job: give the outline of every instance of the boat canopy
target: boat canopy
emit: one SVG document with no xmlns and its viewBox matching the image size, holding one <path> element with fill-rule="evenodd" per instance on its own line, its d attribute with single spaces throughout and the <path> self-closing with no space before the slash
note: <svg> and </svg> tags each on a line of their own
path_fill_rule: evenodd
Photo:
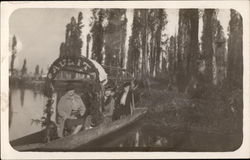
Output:
<svg viewBox="0 0 250 160">
<path fill-rule="evenodd" d="M 108 80 L 106 71 L 104 70 L 103 66 L 96 61 L 92 59 L 89 59 L 94 65 L 97 69 L 99 73 L 99 78 L 100 82 L 104 85 L 106 84 Z"/>
</svg>

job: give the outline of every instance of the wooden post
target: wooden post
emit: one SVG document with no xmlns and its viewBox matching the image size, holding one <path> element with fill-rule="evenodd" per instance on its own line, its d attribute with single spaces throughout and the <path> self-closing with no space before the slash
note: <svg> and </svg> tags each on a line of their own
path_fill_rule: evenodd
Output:
<svg viewBox="0 0 250 160">
<path fill-rule="evenodd" d="M 135 108 L 134 99 L 134 95 L 132 90 L 132 100 L 131 111 L 131 115 L 132 115 Z"/>
</svg>

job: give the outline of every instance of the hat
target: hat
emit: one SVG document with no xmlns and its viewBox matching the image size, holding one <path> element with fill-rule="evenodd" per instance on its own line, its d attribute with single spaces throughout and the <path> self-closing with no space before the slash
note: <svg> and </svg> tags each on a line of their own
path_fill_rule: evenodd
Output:
<svg viewBox="0 0 250 160">
<path fill-rule="evenodd" d="M 106 85 L 108 86 L 105 86 L 105 90 L 112 90 L 112 87 L 110 85 Z"/>
<path fill-rule="evenodd" d="M 124 88 L 131 85 L 131 82 L 125 82 L 123 85 Z"/>
<path fill-rule="evenodd" d="M 69 83 L 66 87 L 66 91 L 75 90 L 75 88 L 73 84 Z"/>
</svg>

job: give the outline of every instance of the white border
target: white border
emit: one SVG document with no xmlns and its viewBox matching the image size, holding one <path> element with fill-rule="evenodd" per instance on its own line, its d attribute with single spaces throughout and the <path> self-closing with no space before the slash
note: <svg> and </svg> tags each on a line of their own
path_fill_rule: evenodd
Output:
<svg viewBox="0 0 250 160">
<path fill-rule="evenodd" d="M 250 61 L 249 46 L 249 1 L 143 1 L 96 1 L 74 2 L 65 1 L 49 2 L 23 2 L 2 2 L 1 5 L 1 158 L 6 159 L 29 159 L 33 158 L 40 159 L 52 158 L 61 159 L 84 159 L 109 159 L 113 158 L 122 159 L 127 159 L 131 158 L 136 159 L 143 158 L 147 159 L 172 158 L 250 158 L 250 124 L 249 126 L 250 118 L 250 101 L 249 97 L 250 93 L 250 74 L 248 70 L 250 68 L 249 59 Z M 243 43 L 244 79 L 244 97 L 243 120 L 243 134 L 244 138 L 242 146 L 237 150 L 233 152 L 97 152 L 23 152 L 19 152 L 15 150 L 9 145 L 8 111 L 8 79 L 9 71 L 8 73 L 9 59 L 8 51 L 9 35 L 9 18 L 13 12 L 20 8 L 225 8 L 232 8 L 237 10 L 243 17 Z"/>
</svg>

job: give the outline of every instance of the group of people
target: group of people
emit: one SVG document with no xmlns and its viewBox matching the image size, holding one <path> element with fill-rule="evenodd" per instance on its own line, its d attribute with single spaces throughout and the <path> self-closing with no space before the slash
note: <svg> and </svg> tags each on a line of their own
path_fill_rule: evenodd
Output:
<svg viewBox="0 0 250 160">
<path fill-rule="evenodd" d="M 88 106 L 84 103 L 80 95 L 76 93 L 73 85 L 69 84 L 66 88 L 66 92 L 60 99 L 58 103 L 57 110 L 58 116 L 57 120 L 58 124 L 58 136 L 63 137 L 69 134 L 77 134 L 80 130 L 84 130 L 89 129 L 93 127 L 92 115 L 86 112 Z M 103 104 L 100 110 L 102 116 L 104 120 L 113 121 L 120 119 L 132 114 L 134 109 L 135 104 L 135 100 L 133 92 L 137 87 L 134 81 L 130 82 L 125 82 L 122 86 L 120 90 L 111 85 L 106 85 L 104 88 Z"/>
</svg>

